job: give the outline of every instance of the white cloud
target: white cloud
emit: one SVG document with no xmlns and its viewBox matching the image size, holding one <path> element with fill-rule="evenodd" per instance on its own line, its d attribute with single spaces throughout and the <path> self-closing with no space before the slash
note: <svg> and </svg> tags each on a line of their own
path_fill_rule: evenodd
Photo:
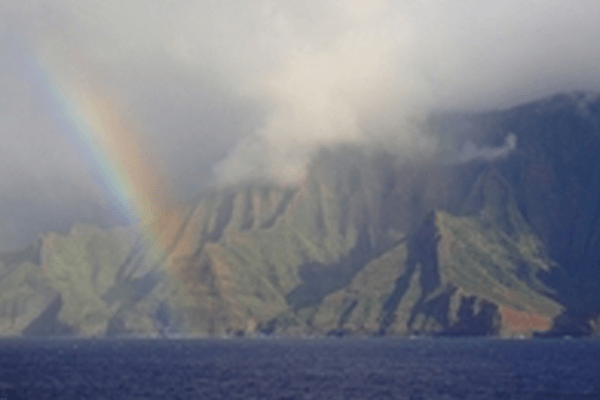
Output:
<svg viewBox="0 0 600 400">
<path fill-rule="evenodd" d="M 486 146 L 478 147 L 470 141 L 467 141 L 458 155 L 456 162 L 465 163 L 473 161 L 493 161 L 508 157 L 517 147 L 517 136 L 513 133 L 509 133 L 506 137 L 503 145 L 498 147 L 490 147 Z"/>
<path fill-rule="evenodd" d="M 420 119 L 432 109 L 481 109 L 506 106 L 567 89 L 600 90 L 600 29 L 600 3 L 591 1 L 537 0 L 394 1 L 388 0 L 285 0 L 196 1 L 186 0 L 12 0 L 0 2 L 0 85 L 21 87 L 3 92 L 4 103 L 14 105 L 0 109 L 3 149 L 25 175 L 66 177 L 83 189 L 90 185 L 75 158 L 46 155 L 75 153 L 54 127 L 56 116 L 39 100 L 23 102 L 22 95 L 34 96 L 38 87 L 29 76 L 14 67 L 43 56 L 62 66 L 64 74 L 78 80 L 89 77 L 104 83 L 125 117 L 141 124 L 160 150 L 176 190 L 185 193 L 208 182 L 213 166 L 222 182 L 258 178 L 290 183 L 300 180 L 312 155 L 321 147 L 345 143 L 384 147 L 407 155 L 432 144 L 419 128 Z M 44 135 L 47 146 L 27 146 Z M 14 60 L 14 46 L 23 48 L 20 60 Z M 5 179 L 0 191 L 11 191 L 11 183 Z M 0 169 L 6 169 L 9 161 L 3 160 Z"/>
</svg>

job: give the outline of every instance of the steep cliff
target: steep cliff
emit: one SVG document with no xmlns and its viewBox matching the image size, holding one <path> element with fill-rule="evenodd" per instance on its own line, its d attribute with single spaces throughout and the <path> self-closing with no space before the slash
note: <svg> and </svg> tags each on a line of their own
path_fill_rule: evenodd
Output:
<svg viewBox="0 0 600 400">
<path fill-rule="evenodd" d="M 194 207 L 181 207 L 162 225 L 169 261 L 151 262 L 134 228 L 107 230 L 77 224 L 68 235 L 46 234 L 34 247 L 0 256 L 0 331 L 7 335 L 221 335 L 228 334 L 343 335 L 347 334 L 390 335 L 475 335 L 590 334 L 595 332 L 600 311 L 600 280 L 595 272 L 600 261 L 600 162 L 600 100 L 592 95 L 576 94 L 559 96 L 506 111 L 474 115 L 442 116 L 430 122 L 443 134 L 460 123 L 448 146 L 457 152 L 467 144 L 481 149 L 502 147 L 509 132 L 519 140 L 514 149 L 487 157 L 440 156 L 432 159 L 404 161 L 382 151 L 369 153 L 350 148 L 322 151 L 315 159 L 309 174 L 296 188 L 250 185 L 206 193 Z"/>
</svg>

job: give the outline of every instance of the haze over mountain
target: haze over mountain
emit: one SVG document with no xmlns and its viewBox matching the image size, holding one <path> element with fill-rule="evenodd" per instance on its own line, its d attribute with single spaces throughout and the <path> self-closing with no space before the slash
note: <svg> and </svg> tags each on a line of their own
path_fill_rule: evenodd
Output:
<svg viewBox="0 0 600 400">
<path fill-rule="evenodd" d="M 0 226 L 0 248 L 17 249 L 34 240 L 38 232 L 54 229 L 63 232 L 77 220 L 113 225 L 126 219 L 110 206 L 112 193 L 74 141 L 74 132 L 63 110 L 55 109 L 48 85 L 51 74 L 43 66 L 50 64 L 73 85 L 93 81 L 127 121 L 141 128 L 165 169 L 175 197 L 192 202 L 197 193 L 216 182 L 235 183 L 252 181 L 275 182 L 294 186 L 306 175 L 310 162 L 321 149 L 352 144 L 375 152 L 383 148 L 405 157 L 428 155 L 453 137 L 433 141 L 423 123 L 431 112 L 442 109 L 479 110 L 510 106 L 560 91 L 600 90 L 600 55 L 598 50 L 600 6 L 593 2 L 542 1 L 468 1 L 457 4 L 447 1 L 244 1 L 231 5 L 221 2 L 110 0 L 99 2 L 27 0 L 0 3 L 0 133 L 2 141 L 0 164 Z"/>
<path fill-rule="evenodd" d="M 598 263 L 598 99 L 593 93 L 600 92 L 599 4 L 595 2 L 539 1 L 360 1 L 205 1 L 127 0 L 83 1 L 22 0 L 0 2 L 0 277 L 0 331 L 6 334 L 190 334 L 255 333 L 476 334 L 531 335 L 534 331 L 589 334 L 600 324 L 595 267 Z M 149 221 L 165 254 L 152 258 L 137 228 Z M 127 151 L 138 164 L 127 170 Z"/>
<path fill-rule="evenodd" d="M 319 151 L 304 179 L 295 187 L 267 183 L 230 186 L 206 193 L 191 209 L 180 212 L 188 217 L 164 222 L 161 241 L 166 242 L 171 263 L 150 262 L 134 228 L 101 229 L 87 225 L 75 225 L 67 235 L 50 233 L 24 251 L 0 255 L 0 331 L 8 335 L 216 335 L 231 334 L 338 335 L 353 334 L 504 335 L 589 335 L 599 331 L 600 191 L 597 184 L 600 172 L 600 96 L 589 92 L 557 95 L 503 111 L 463 114 L 440 114 L 426 121 L 432 139 L 448 141 L 434 157 L 406 159 L 393 153 L 350 145 Z"/>
</svg>

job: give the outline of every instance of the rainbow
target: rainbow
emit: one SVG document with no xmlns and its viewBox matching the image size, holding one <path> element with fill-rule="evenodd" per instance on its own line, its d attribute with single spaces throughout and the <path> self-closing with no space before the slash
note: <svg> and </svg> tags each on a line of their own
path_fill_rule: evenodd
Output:
<svg viewBox="0 0 600 400">
<path fill-rule="evenodd" d="M 176 231 L 180 228 L 184 211 L 169 195 L 168 185 L 157 158 L 146 137 L 126 123 L 124 116 L 104 97 L 100 96 L 96 86 L 89 81 L 80 83 L 62 79 L 56 68 L 52 68 L 49 64 L 37 63 L 44 78 L 43 83 L 48 90 L 55 106 L 53 111 L 61 119 L 65 129 L 76 144 L 89 167 L 90 172 L 96 182 L 100 182 L 105 196 L 110 199 L 116 199 L 120 211 L 129 218 L 130 222 L 141 228 L 142 237 L 153 263 L 159 263 L 169 259 L 170 248 L 174 245 Z"/>
</svg>

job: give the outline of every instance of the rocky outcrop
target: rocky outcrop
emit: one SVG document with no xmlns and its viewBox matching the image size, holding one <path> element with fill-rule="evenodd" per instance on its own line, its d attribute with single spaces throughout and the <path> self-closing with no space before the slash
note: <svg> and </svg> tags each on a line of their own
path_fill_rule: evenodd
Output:
<svg viewBox="0 0 600 400">
<path fill-rule="evenodd" d="M 254 334 L 306 335 L 480 335 L 525 336 L 597 332 L 600 299 L 595 269 L 600 261 L 599 243 L 600 195 L 596 185 L 600 170 L 596 157 L 600 149 L 600 100 L 576 95 L 557 97 L 504 112 L 462 116 L 465 135 L 455 135 L 457 150 L 468 140 L 475 146 L 501 146 L 509 131 L 519 138 L 515 151 L 496 159 L 400 161 L 386 153 L 367 154 L 354 149 L 326 150 L 317 157 L 307 178 L 295 189 L 264 185 L 232 188 L 206 194 L 194 207 L 182 206 L 160 222 L 156 240 L 165 256 L 150 258 L 134 228 L 107 230 L 77 224 L 68 235 L 49 234 L 25 251 L 0 256 L 0 332 L 6 335 L 231 335 Z"/>
</svg>

